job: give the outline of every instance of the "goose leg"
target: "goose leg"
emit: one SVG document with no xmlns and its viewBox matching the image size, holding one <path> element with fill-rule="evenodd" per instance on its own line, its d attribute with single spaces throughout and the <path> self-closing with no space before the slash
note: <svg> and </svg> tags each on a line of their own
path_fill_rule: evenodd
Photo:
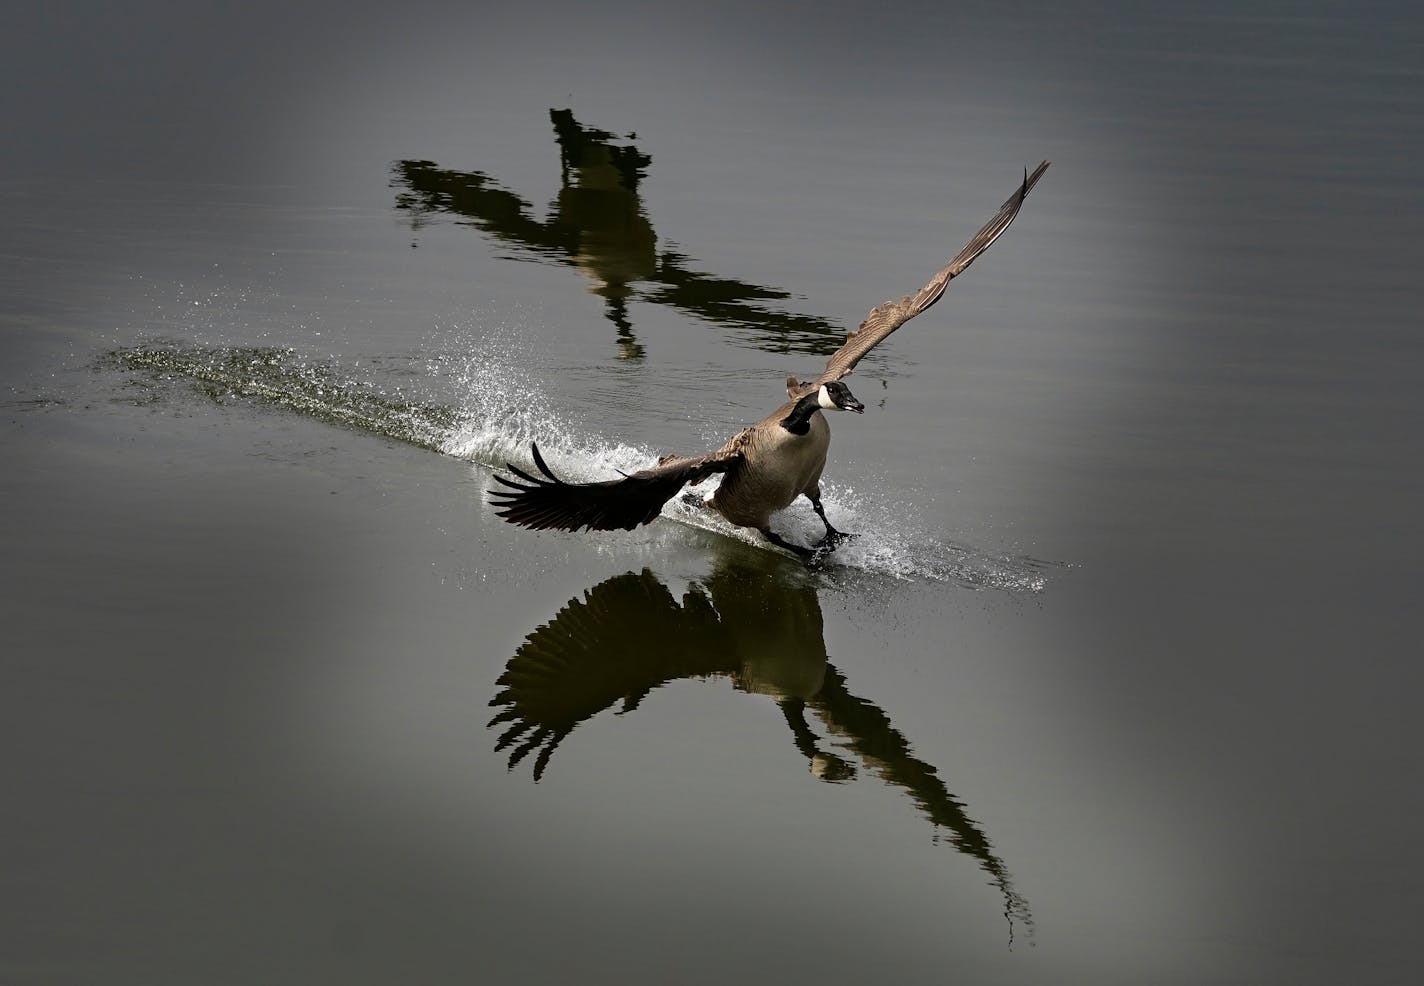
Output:
<svg viewBox="0 0 1424 986">
<path fill-rule="evenodd" d="M 827 517 L 818 490 L 813 493 L 809 491 L 805 494 L 812 504 L 815 511 L 822 521 L 826 530 L 824 543 L 832 545 L 842 539 L 855 536 L 854 535 L 839 531 L 832 526 Z"/>
<path fill-rule="evenodd" d="M 852 779 L 856 777 L 857 772 L 854 766 L 838 756 L 820 749 L 817 736 L 805 722 L 805 700 L 798 698 L 786 698 L 777 702 L 793 735 L 795 746 L 809 760 L 812 774 L 822 780 L 833 783 Z"/>
</svg>

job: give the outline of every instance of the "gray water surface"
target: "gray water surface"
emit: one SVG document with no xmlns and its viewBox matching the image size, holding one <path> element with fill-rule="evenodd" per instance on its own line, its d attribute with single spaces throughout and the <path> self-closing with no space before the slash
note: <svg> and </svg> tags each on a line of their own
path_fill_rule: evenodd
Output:
<svg viewBox="0 0 1424 986">
<path fill-rule="evenodd" d="M 245 5 L 238 13 L 146 2 L 121 11 L 85 4 L 16 13 L 0 41 L 7 142 L 0 146 L 0 712 L 0 981 L 22 983 L 552 982 L 1395 983 L 1418 979 L 1413 930 L 1423 907 L 1418 662 L 1423 342 L 1418 332 L 1424 27 L 1405 6 L 1209 4 L 1167 13 L 1127 5 L 563 5 Z M 716 445 L 781 402 L 786 373 L 811 376 L 873 305 L 919 288 L 1044 157 L 1054 161 L 1013 226 L 939 302 L 866 359 L 848 381 L 868 412 L 834 419 L 826 509 L 856 539 L 814 569 L 680 504 L 635 533 L 534 533 L 503 524 L 484 500 L 495 474 L 537 442 L 560 474 L 589 481 Z M 804 501 L 776 519 L 788 538 L 814 539 L 821 525 Z"/>
</svg>

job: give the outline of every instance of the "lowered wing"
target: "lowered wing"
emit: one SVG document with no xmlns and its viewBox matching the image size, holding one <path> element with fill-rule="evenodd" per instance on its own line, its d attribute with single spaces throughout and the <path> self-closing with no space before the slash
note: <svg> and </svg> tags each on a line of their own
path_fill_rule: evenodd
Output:
<svg viewBox="0 0 1424 986">
<path fill-rule="evenodd" d="M 506 489 L 490 490 L 490 500 L 497 508 L 496 513 L 513 524 L 533 529 L 592 530 L 631 530 L 656 518 L 665 504 L 687 484 L 696 483 L 716 473 L 725 473 L 742 462 L 739 437 L 715 452 L 701 457 L 666 456 L 657 466 L 613 480 L 589 483 L 566 483 L 551 472 L 536 445 L 532 444 L 533 459 L 543 478 L 529 474 L 511 464 L 507 467 L 520 481 L 495 477 Z"/>
</svg>

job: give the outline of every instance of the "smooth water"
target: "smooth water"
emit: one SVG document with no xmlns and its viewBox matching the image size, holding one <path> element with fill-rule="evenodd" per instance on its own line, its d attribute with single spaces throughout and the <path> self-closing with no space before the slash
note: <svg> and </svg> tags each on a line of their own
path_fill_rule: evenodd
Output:
<svg viewBox="0 0 1424 986">
<path fill-rule="evenodd" d="M 7 982 L 558 982 L 1395 983 L 1418 979 L 1411 927 L 1424 905 L 1416 661 L 1424 344 L 1418 331 L 1424 26 L 1406 7 L 1219 5 L 1149 12 L 1132 5 L 607 5 L 245 6 L 239 15 L 157 3 L 17 13 L 0 41 L 8 141 L 0 146 L 0 500 L 4 812 L 0 814 L 0 980 Z M 502 523 L 485 500 L 494 475 L 538 444 L 561 477 L 591 481 L 713 447 L 781 402 L 785 375 L 811 376 L 873 305 L 917 289 L 1045 156 L 1054 162 L 1013 225 L 933 309 L 903 328 L 848 379 L 868 413 L 835 417 L 825 502 L 832 521 L 859 536 L 814 568 L 675 500 L 660 521 L 631 533 L 532 533 Z M 815 540 L 821 524 L 804 501 L 774 522 L 792 540 Z"/>
</svg>

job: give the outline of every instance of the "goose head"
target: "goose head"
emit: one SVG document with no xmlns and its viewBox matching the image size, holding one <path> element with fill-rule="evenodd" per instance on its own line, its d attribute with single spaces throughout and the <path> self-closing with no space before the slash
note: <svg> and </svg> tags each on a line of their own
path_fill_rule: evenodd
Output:
<svg viewBox="0 0 1424 986">
<path fill-rule="evenodd" d="M 864 413 L 864 405 L 856 399 L 847 386 L 838 381 L 830 381 L 822 384 L 818 391 L 817 402 L 821 408 L 829 410 L 848 410 L 857 413 Z"/>
</svg>

